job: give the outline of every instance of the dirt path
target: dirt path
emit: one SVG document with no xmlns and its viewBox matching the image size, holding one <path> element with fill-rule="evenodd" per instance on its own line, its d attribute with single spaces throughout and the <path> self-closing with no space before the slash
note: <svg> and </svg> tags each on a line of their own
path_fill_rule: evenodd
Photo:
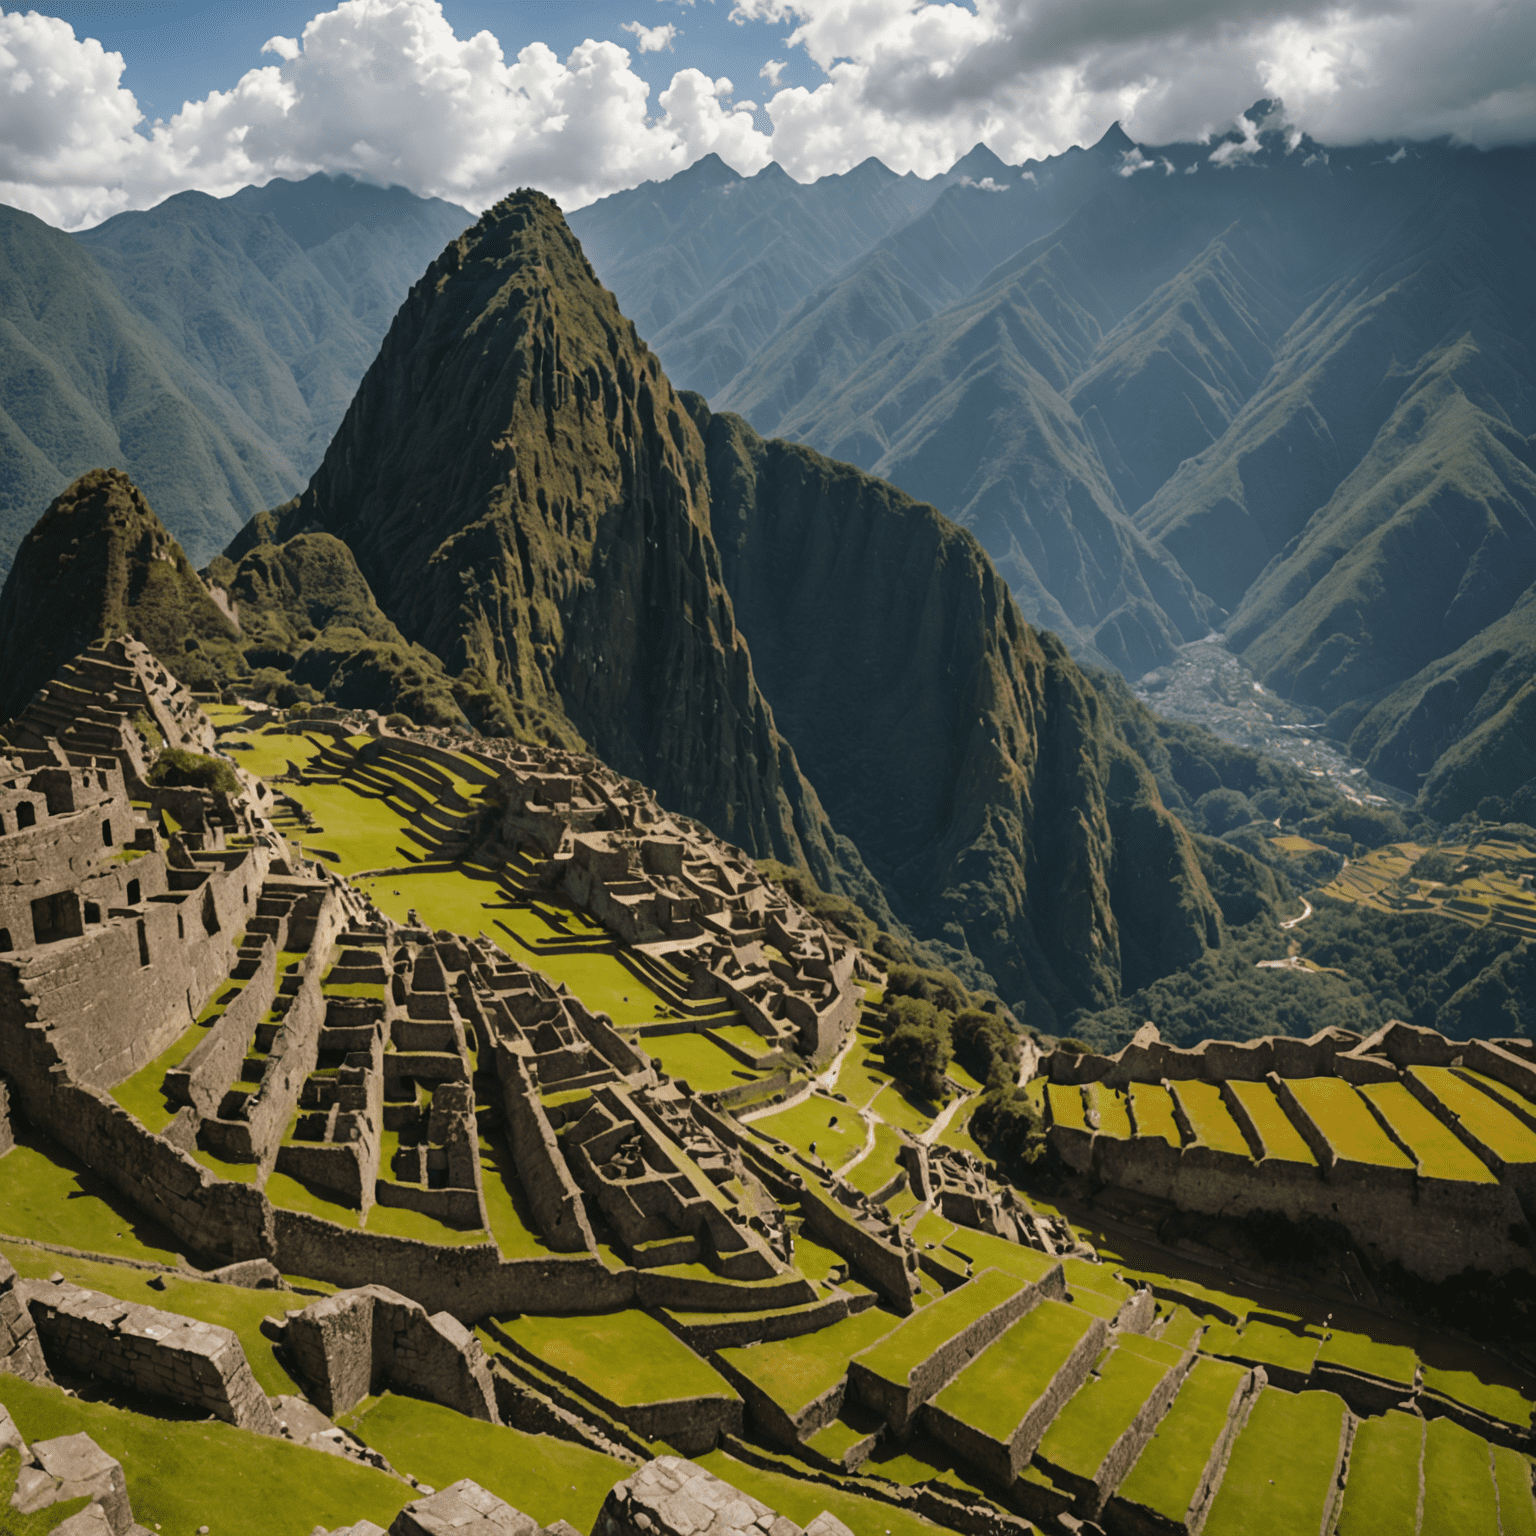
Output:
<svg viewBox="0 0 1536 1536">
<path fill-rule="evenodd" d="M 977 1096 L 972 1093 L 967 1093 L 958 1096 L 949 1103 L 926 1130 L 917 1139 L 921 1144 L 931 1145 L 950 1123 L 961 1108 Z"/>
<path fill-rule="evenodd" d="M 1279 926 L 1284 930 L 1290 930 L 1313 915 L 1314 909 L 1304 896 L 1302 900 L 1303 912 L 1297 916 L 1282 921 Z"/>
<path fill-rule="evenodd" d="M 866 1126 L 866 1139 L 861 1149 L 835 1171 L 838 1178 L 845 1178 L 849 1172 L 870 1155 L 874 1148 L 876 1137 L 876 1125 L 881 1122 L 871 1109 L 862 1108 L 857 1111 Z"/>
</svg>

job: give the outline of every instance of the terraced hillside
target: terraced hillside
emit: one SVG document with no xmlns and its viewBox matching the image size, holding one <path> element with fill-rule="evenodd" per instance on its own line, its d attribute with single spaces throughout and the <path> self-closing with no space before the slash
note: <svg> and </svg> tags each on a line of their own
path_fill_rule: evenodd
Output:
<svg viewBox="0 0 1536 1536">
<path fill-rule="evenodd" d="M 0 1008 L 15 1144 L 0 1161 L 0 1248 L 25 1296 L 47 1278 L 230 1329 L 290 1435 L 157 1417 L 153 1401 L 71 1377 L 45 1328 L 58 1376 L 81 1395 L 0 1371 L 0 1397 L 28 1439 L 85 1430 L 124 1462 L 139 1521 L 281 1532 L 392 1516 L 408 1499 L 466 1476 L 540 1520 L 591 1528 L 611 1486 L 652 1455 L 675 1451 L 802 1526 L 826 1509 L 854 1532 L 1148 1530 L 1297 1532 L 1531 1528 L 1532 1378 L 1517 1366 L 1379 1301 L 1369 1243 L 1352 1260 L 1358 1292 L 1235 1270 L 1137 1225 L 1133 1177 L 1113 1220 L 1065 1186 L 1056 1205 L 1009 1186 L 970 1136 L 983 1085 L 954 1066 L 936 1103 L 902 1085 L 884 1061 L 879 963 L 812 919 L 731 850 L 587 757 L 439 733 L 394 734 L 374 718 L 209 705 L 206 719 L 165 679 L 160 712 L 240 770 L 243 794 L 152 787 L 133 722 L 129 670 L 85 738 L 61 722 L 82 774 L 120 775 L 136 825 L 130 861 L 107 846 L 92 859 L 138 877 L 71 938 L 22 946 L 0 968 L 32 1011 Z M 1274 1042 L 1175 1054 L 1145 1036 L 1118 1059 L 1027 1053 L 1023 1075 L 1061 1158 L 1104 1170 L 1242 1162 L 1251 1184 L 1342 1193 L 1380 1179 L 1420 1201 L 1492 1200 L 1513 1223 L 1527 1218 L 1536 1164 L 1536 1061 L 1496 1043 L 1457 1044 L 1455 1061 L 1431 1062 L 1436 1038 L 1400 1028 L 1369 1041 Z M 72 1027 L 54 978 L 72 949 L 132 933 L 151 903 L 209 941 L 186 1005 L 116 1069 Z M 348 1391 L 317 1365 L 304 1320 L 359 1301 L 429 1312 L 461 1375 L 411 1376 L 404 1356 Z M 11 802 L 44 774 L 13 732 Z M 261 1264 L 273 1289 L 245 1289 L 225 1278 Z M 52 1088 L 36 1075 L 43 1037 L 53 1042 Z M 1259 1050 L 1274 1076 L 1236 1069 Z M 252 1497 L 218 1498 L 232 1478 Z"/>
</svg>

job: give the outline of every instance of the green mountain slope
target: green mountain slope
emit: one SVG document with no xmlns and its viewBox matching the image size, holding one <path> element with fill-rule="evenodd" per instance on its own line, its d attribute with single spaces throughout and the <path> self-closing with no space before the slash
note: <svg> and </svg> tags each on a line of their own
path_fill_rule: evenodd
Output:
<svg viewBox="0 0 1536 1536">
<path fill-rule="evenodd" d="M 15 210 L 0 208 L 5 273 L 0 283 L 0 459 L 0 570 L 42 506 L 87 468 L 118 464 L 130 474 L 197 561 L 212 555 L 256 511 L 292 497 L 315 466 L 401 298 L 427 261 L 470 217 L 449 203 L 318 175 L 303 183 L 274 182 L 221 200 L 184 193 L 146 212 L 125 213 L 82 235 L 69 237 Z"/>
</svg>

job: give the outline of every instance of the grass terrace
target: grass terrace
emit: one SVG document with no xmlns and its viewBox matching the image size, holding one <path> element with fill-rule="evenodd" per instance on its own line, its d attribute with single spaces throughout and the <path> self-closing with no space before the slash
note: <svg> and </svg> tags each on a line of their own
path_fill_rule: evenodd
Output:
<svg viewBox="0 0 1536 1536">
<path fill-rule="evenodd" d="M 1250 1156 L 1248 1145 L 1238 1125 L 1223 1101 L 1219 1085 L 1200 1080 L 1174 1082 L 1172 1090 L 1195 1132 L 1198 1143 L 1217 1151 L 1229 1153 L 1246 1158 Z"/>
<path fill-rule="evenodd" d="M 1420 1464 L 1425 1433 L 1425 1421 L 1415 1415 L 1392 1410 L 1382 1417 L 1364 1419 L 1358 1426 L 1353 1444 L 1337 1536 L 1394 1536 L 1415 1531 L 1418 1517 Z"/>
<path fill-rule="evenodd" d="M 1090 1083 L 1084 1090 L 1089 1110 L 1097 1113 L 1099 1132 L 1120 1139 L 1127 1139 L 1133 1134 L 1126 1095 L 1099 1083 Z"/>
<path fill-rule="evenodd" d="M 1499 1502 L 1499 1513 L 1503 1536 L 1536 1536 L 1536 1507 L 1532 1495 L 1532 1462 L 1527 1456 L 1503 1446 L 1495 1445 L 1492 1449 Z"/>
<path fill-rule="evenodd" d="M 857 1027 L 857 1040 L 840 1068 L 835 1091 L 844 1095 L 853 1107 L 867 1107 L 879 1092 L 895 1079 L 873 1055 L 882 1038 L 878 1029 L 862 1024 Z"/>
<path fill-rule="evenodd" d="M 978 1275 L 990 1268 L 1028 1283 L 1039 1283 L 1058 1264 L 1056 1259 L 1039 1251 L 997 1236 L 966 1227 L 956 1227 L 943 1246 L 960 1255 L 970 1263 L 974 1273 Z"/>
<path fill-rule="evenodd" d="M 759 1387 L 792 1417 L 841 1382 L 846 1374 L 849 1359 L 891 1333 L 902 1319 L 880 1308 L 872 1308 L 819 1330 L 795 1338 L 718 1351 L 721 1357 Z"/>
<path fill-rule="evenodd" d="M 1320 1130 L 1339 1159 L 1364 1164 L 1394 1168 L 1412 1168 L 1413 1164 L 1388 1137 L 1352 1085 L 1339 1078 L 1320 1077 L 1290 1080 L 1288 1086 L 1304 1110 Z"/>
<path fill-rule="evenodd" d="M 1484 1439 L 1446 1418 L 1428 1420 L 1423 1453 L 1424 1502 L 1419 1536 L 1499 1536 L 1501 1528 L 1489 1445 Z"/>
<path fill-rule="evenodd" d="M 1297 1162 L 1315 1166 L 1317 1159 L 1286 1113 L 1272 1089 L 1267 1083 L 1232 1080 L 1229 1085 L 1255 1124 L 1267 1157 L 1282 1161 Z"/>
<path fill-rule="evenodd" d="M 901 1137 L 888 1125 L 881 1121 L 876 1124 L 874 1147 L 847 1175 L 847 1181 L 855 1188 L 871 1196 L 889 1183 L 901 1170 L 896 1157 L 903 1144 Z"/>
<path fill-rule="evenodd" d="M 1093 1325 L 1092 1315 L 1067 1303 L 1044 1299 L 1017 1321 L 1002 1336 L 976 1356 L 934 1400 L 937 1407 L 992 1439 L 1007 1443 L 1030 1407 L 1043 1395 Z"/>
<path fill-rule="evenodd" d="M 497 1321 L 502 1331 L 551 1369 L 590 1384 L 611 1402 L 624 1407 L 678 1399 L 709 1396 L 735 1398 L 737 1392 L 709 1365 L 646 1312 L 633 1309 L 578 1317 L 524 1316 Z"/>
<path fill-rule="evenodd" d="M 1472 1134 L 1507 1165 L 1536 1164 L 1536 1133 L 1513 1113 L 1505 1102 L 1484 1092 L 1451 1068 L 1415 1067 L 1409 1070 Z"/>
<path fill-rule="evenodd" d="M 1508 1086 L 1484 1074 L 1467 1069 L 1455 1069 L 1459 1075 L 1504 1104 L 1524 1123 L 1529 1125 L 1536 1121 L 1536 1104 Z"/>
<path fill-rule="evenodd" d="M 28 1443 L 83 1432 L 126 1467 L 135 1520 L 143 1527 L 177 1533 L 209 1525 L 222 1536 L 309 1536 L 317 1524 L 331 1530 L 367 1519 L 386 1528 L 416 1491 L 382 1471 L 277 1438 L 254 1434 L 217 1421 L 192 1421 L 153 1417 L 66 1395 L 0 1372 L 0 1396 Z"/>
<path fill-rule="evenodd" d="M 1308 1374 L 1323 1342 L 1319 1333 L 1295 1330 L 1257 1318 L 1251 1318 L 1238 1330 L 1225 1323 L 1215 1323 L 1208 1330 L 1200 1346 L 1205 1353 L 1226 1356 L 1241 1361 L 1282 1367 L 1303 1375 Z"/>
<path fill-rule="evenodd" d="M 1167 1089 L 1158 1084 L 1132 1083 L 1130 1087 L 1131 1112 L 1138 1136 L 1160 1137 L 1177 1149 L 1182 1143 L 1173 1111 L 1172 1099 Z"/>
<path fill-rule="evenodd" d="M 1346 1406 L 1335 1394 L 1323 1392 L 1287 1393 L 1271 1387 L 1264 1390 L 1234 1446 L 1224 1479 L 1212 1504 L 1205 1528 L 1206 1536 L 1294 1536 L 1301 1531 L 1320 1531 L 1333 1494 Z"/>
<path fill-rule="evenodd" d="M 872 1111 L 891 1126 L 919 1135 L 931 1125 L 935 1117 L 934 1107 L 919 1098 L 900 1083 L 892 1082 L 880 1091 L 871 1102 L 869 1106 Z"/>
<path fill-rule="evenodd" d="M 1421 1176 L 1450 1181 L 1491 1184 L 1497 1182 L 1496 1177 L 1474 1153 L 1399 1081 L 1361 1085 L 1359 1091 L 1376 1109 L 1397 1136 L 1413 1152 Z"/>
<path fill-rule="evenodd" d="M 841 1167 L 863 1145 L 866 1135 L 864 1123 L 854 1109 L 817 1092 L 784 1109 L 774 1111 L 752 1122 L 753 1129 L 760 1135 L 783 1142 L 803 1152 L 815 1151 L 832 1168 Z"/>
<path fill-rule="evenodd" d="M 1228 1409 L 1245 1373 L 1241 1367 L 1226 1361 L 1200 1358 L 1184 1380 L 1169 1412 L 1165 1415 L 1119 1490 L 1121 1498 L 1152 1510 L 1174 1524 L 1181 1523 L 1202 1482 L 1211 1453 L 1226 1427 Z"/>
<path fill-rule="evenodd" d="M 760 1080 L 764 1073 L 747 1067 L 702 1033 L 690 1031 L 685 1033 L 646 1036 L 635 1044 L 647 1054 L 660 1060 L 668 1074 L 688 1083 L 697 1092 L 713 1092 Z"/>
<path fill-rule="evenodd" d="M 1077 1085 L 1049 1083 L 1045 1086 L 1046 1100 L 1049 1106 L 1051 1123 L 1075 1130 L 1088 1130 L 1082 1089 Z"/>
<path fill-rule="evenodd" d="M 1379 1341 L 1361 1333 L 1332 1330 L 1317 1351 L 1316 1363 L 1337 1366 L 1404 1386 L 1405 1392 L 1413 1385 L 1418 1364 L 1414 1350 L 1406 1345 Z"/>
<path fill-rule="evenodd" d="M 904 1387 L 912 1369 L 944 1344 L 1016 1294 L 1024 1283 L 1018 1277 L 990 1268 L 903 1320 L 895 1329 L 856 1357 L 872 1374 Z"/>
<path fill-rule="evenodd" d="M 1094 1372 L 1051 1423 L 1036 1452 L 1037 1459 L 1070 1474 L 1090 1479 L 1166 1375 L 1169 1366 L 1133 1351 L 1117 1348 L 1109 1350 L 1096 1364 Z"/>
<path fill-rule="evenodd" d="M 542 1524 L 562 1519 L 591 1525 L 612 1485 L 631 1474 L 628 1465 L 566 1441 L 472 1419 L 436 1404 L 391 1394 L 369 1399 L 339 1421 L 400 1470 L 439 1490 L 466 1476 Z"/>
<path fill-rule="evenodd" d="M 978 1104 L 973 1102 L 962 1107 L 935 1139 L 935 1144 L 953 1147 L 966 1151 L 977 1157 L 984 1163 L 988 1161 L 986 1154 L 970 1134 L 968 1129 Z"/>
</svg>

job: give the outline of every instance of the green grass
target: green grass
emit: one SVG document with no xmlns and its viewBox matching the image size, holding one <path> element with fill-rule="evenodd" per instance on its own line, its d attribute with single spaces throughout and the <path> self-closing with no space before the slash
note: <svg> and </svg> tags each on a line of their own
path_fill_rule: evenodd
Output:
<svg viewBox="0 0 1536 1536">
<path fill-rule="evenodd" d="M 1013 1324 L 999 1339 L 979 1353 L 935 1399 L 935 1405 L 962 1422 L 998 1441 L 1007 1442 L 1032 1404 L 1048 1389 L 1049 1385 L 1092 1326 L 1093 1320 L 1084 1310 L 1047 1298 Z"/>
<path fill-rule="evenodd" d="M 563 1440 L 471 1419 L 439 1405 L 387 1393 L 367 1401 L 341 1422 L 385 1456 L 396 1469 L 440 1490 L 466 1476 L 543 1525 L 563 1518 L 579 1529 L 590 1529 L 610 1488 L 631 1473 L 627 1464 Z"/>
<path fill-rule="evenodd" d="M 1239 1127 L 1222 1099 L 1218 1084 L 1197 1080 L 1175 1082 L 1173 1090 L 1190 1122 L 1199 1143 L 1218 1151 L 1231 1153 L 1245 1158 L 1250 1156 L 1249 1149 Z"/>
<path fill-rule="evenodd" d="M 1536 1116 L 1536 1104 L 1519 1093 L 1496 1079 L 1469 1069 L 1458 1069 L 1460 1076 L 1476 1085 L 1479 1089 L 1513 1109 L 1517 1115 Z"/>
<path fill-rule="evenodd" d="M 178 1250 L 173 1236 L 138 1213 L 124 1198 L 57 1145 L 18 1124 L 13 1149 L 0 1163 L 0 1233 L 76 1248 L 82 1251 L 175 1264 Z"/>
<path fill-rule="evenodd" d="M 720 1356 L 759 1387 L 792 1417 L 844 1378 L 850 1358 L 892 1332 L 901 1319 L 879 1308 L 871 1308 L 820 1330 L 794 1338 L 739 1348 L 721 1349 Z"/>
<path fill-rule="evenodd" d="M 1116 1276 L 1110 1266 L 1074 1257 L 1069 1257 L 1062 1260 L 1066 1281 L 1074 1292 L 1084 1290 L 1097 1292 L 1114 1301 L 1117 1307 L 1129 1299 L 1133 1288 Z"/>
<path fill-rule="evenodd" d="M 71 1518 L 90 1503 L 90 1498 L 83 1496 L 57 1502 L 24 1517 L 8 1507 L 17 1487 L 21 1465 L 21 1453 L 13 1446 L 6 1446 L 0 1453 L 0 1530 L 7 1536 L 43 1536 L 56 1526 Z"/>
<path fill-rule="evenodd" d="M 1211 1452 L 1225 1428 L 1228 1408 L 1245 1373 L 1242 1368 L 1229 1362 L 1200 1357 L 1186 1377 L 1168 1414 L 1162 1419 L 1119 1491 L 1122 1497 L 1157 1512 L 1172 1522 L 1181 1523 L 1199 1488 Z"/>
<path fill-rule="evenodd" d="M 1088 1130 L 1082 1090 L 1078 1085 L 1048 1083 L 1045 1089 L 1046 1099 L 1049 1106 L 1051 1123 L 1072 1129 Z"/>
<path fill-rule="evenodd" d="M 1444 1417 L 1429 1420 L 1425 1438 L 1423 1466 L 1424 1502 L 1420 1536 L 1499 1536 L 1500 1530 L 1489 1446 L 1485 1440 Z"/>
<path fill-rule="evenodd" d="M 902 1084 L 893 1082 L 877 1094 L 869 1106 L 873 1112 L 894 1127 L 906 1130 L 916 1135 L 925 1131 L 935 1118 L 934 1113 L 923 1107 L 921 1101 Z"/>
<path fill-rule="evenodd" d="M 1495 1477 L 1499 1495 L 1499 1509 L 1503 1536 L 1536 1536 L 1536 1508 L 1532 1495 L 1532 1464 L 1528 1457 L 1507 1447 L 1493 1446 Z"/>
<path fill-rule="evenodd" d="M 409 1486 L 371 1467 L 218 1422 L 159 1419 L 65 1396 L 61 1391 L 0 1373 L 0 1397 L 28 1442 L 84 1432 L 125 1466 L 135 1521 L 152 1530 L 161 1527 L 171 1536 L 209 1525 L 213 1536 L 308 1536 L 317 1524 L 331 1530 L 366 1518 L 386 1528 L 415 1493 Z"/>
<path fill-rule="evenodd" d="M 1380 1342 L 1362 1334 L 1333 1330 L 1318 1351 L 1317 1360 L 1319 1364 L 1332 1364 L 1404 1386 L 1405 1390 L 1412 1385 L 1417 1365 L 1417 1357 L 1412 1349 L 1403 1345 Z"/>
<path fill-rule="evenodd" d="M 972 1153 L 984 1162 L 988 1161 L 986 1154 L 969 1133 L 969 1125 L 978 1105 L 971 1103 L 961 1108 L 947 1126 L 935 1139 L 938 1144 L 957 1148 Z"/>
<path fill-rule="evenodd" d="M 863 1144 L 865 1137 L 864 1123 L 853 1108 L 820 1094 L 812 1094 L 787 1108 L 766 1115 L 752 1122 L 753 1129 L 760 1134 L 786 1143 L 804 1152 L 809 1152 L 814 1144 L 817 1153 L 834 1169 L 846 1162 Z"/>
<path fill-rule="evenodd" d="M 167 1049 L 135 1073 L 111 1090 L 113 1098 L 151 1132 L 158 1134 L 171 1122 L 180 1106 L 170 1101 L 162 1091 L 165 1076 L 172 1068 L 180 1065 L 205 1038 L 213 1020 L 223 1015 L 219 1008 L 207 1021 L 190 1024 Z"/>
<path fill-rule="evenodd" d="M 1523 1427 L 1531 1423 L 1534 1390 L 1528 1380 L 1516 1384 L 1490 1360 L 1479 1352 L 1479 1369 L 1463 1369 L 1430 1363 L 1431 1347 L 1421 1343 L 1422 1383 L 1424 1388 L 1504 1421 Z M 1499 1375 L 1506 1375 L 1505 1381 L 1494 1379 Z"/>
<path fill-rule="evenodd" d="M 1202 1318 L 1181 1304 L 1176 1304 L 1171 1312 L 1159 1340 L 1182 1350 L 1197 1347 L 1204 1323 Z"/>
<path fill-rule="evenodd" d="M 1399 1081 L 1363 1085 L 1359 1090 L 1379 1111 L 1392 1129 L 1413 1153 L 1422 1176 L 1445 1180 L 1490 1184 L 1497 1183 L 1496 1177 L 1481 1160 L 1468 1148 Z"/>
<path fill-rule="evenodd" d="M 1205 1528 L 1206 1536 L 1292 1536 L 1302 1531 L 1318 1531 L 1332 1494 L 1345 1408 L 1338 1396 L 1324 1392 L 1289 1393 L 1266 1387 L 1235 1444 L 1222 1484 L 1213 1502 Z"/>
<path fill-rule="evenodd" d="M 733 1388 L 711 1367 L 646 1312 L 631 1310 L 577 1317 L 522 1316 L 501 1323 L 502 1330 L 547 1365 L 588 1383 L 612 1403 L 625 1406 L 704 1396 L 737 1397 Z"/>
<path fill-rule="evenodd" d="M 841 1419 L 836 1419 L 813 1434 L 805 1441 L 806 1448 L 840 1464 L 847 1452 L 864 1440 L 868 1432 L 857 1428 Z"/>
<path fill-rule="evenodd" d="M 492 1138 L 482 1133 L 479 1140 L 483 1192 L 491 1234 L 500 1252 L 507 1258 L 548 1257 L 553 1251 L 539 1233 L 509 1150 L 499 1136 Z"/>
<path fill-rule="evenodd" d="M 899 1135 L 882 1121 L 875 1126 L 874 1144 L 870 1153 L 852 1169 L 846 1178 L 853 1187 L 871 1196 L 891 1181 L 901 1169 L 896 1157 L 903 1144 Z"/>
<path fill-rule="evenodd" d="M 1043 1437 L 1036 1455 L 1062 1470 L 1090 1479 L 1167 1373 L 1167 1365 L 1151 1361 L 1144 1356 L 1117 1347 L 1098 1363 L 1096 1375 L 1090 1377 L 1065 1405 Z"/>
<path fill-rule="evenodd" d="M 1167 1090 L 1156 1084 L 1134 1083 L 1129 1086 L 1132 1114 L 1138 1135 L 1146 1137 L 1160 1137 L 1176 1148 L 1183 1145 L 1174 1116 L 1171 1096 Z"/>
<path fill-rule="evenodd" d="M 1018 1278 L 998 1270 L 987 1270 L 909 1317 L 882 1340 L 859 1354 L 860 1362 L 875 1375 L 899 1385 L 905 1385 L 911 1370 L 946 1342 L 1017 1293 L 1022 1283 Z"/>
<path fill-rule="evenodd" d="M 933 1536 L 938 1528 L 917 1515 L 891 1504 L 751 1466 L 717 1450 L 695 1459 L 696 1463 L 736 1488 L 762 1502 L 796 1524 L 806 1527 L 823 1511 L 829 1511 L 860 1536 Z"/>
<path fill-rule="evenodd" d="M 302 770 L 320 750 L 321 742 L 313 737 L 290 734 L 285 731 L 268 728 L 256 733 L 231 732 L 221 737 L 219 746 L 244 768 L 260 778 L 269 779 L 288 773 L 290 760 Z M 285 791 L 291 786 L 282 786 Z"/>
<path fill-rule="evenodd" d="M 1054 1258 L 1039 1251 L 994 1235 L 967 1228 L 956 1228 L 943 1245 L 968 1259 L 977 1273 L 989 1268 L 994 1268 L 1019 1280 L 1037 1283 L 1059 1262 Z"/>
<path fill-rule="evenodd" d="M 1179 1363 L 1186 1352 L 1175 1343 L 1141 1334 L 1127 1331 L 1118 1334 L 1116 1348 L 1138 1355 L 1151 1362 L 1169 1368 Z"/>
<path fill-rule="evenodd" d="M 1100 1132 L 1118 1139 L 1128 1139 L 1132 1134 L 1127 1095 L 1098 1083 L 1091 1083 L 1085 1089 L 1089 1108 L 1098 1111 Z"/>
<path fill-rule="evenodd" d="M 1514 1115 L 1503 1103 L 1478 1089 L 1449 1068 L 1413 1067 L 1411 1071 L 1467 1128 L 1477 1139 L 1508 1165 L 1536 1163 L 1536 1133 Z"/>
<path fill-rule="evenodd" d="M 1232 1080 L 1230 1086 L 1254 1122 L 1267 1156 L 1276 1160 L 1316 1165 L 1316 1158 L 1267 1083 Z"/>
<path fill-rule="evenodd" d="M 57 1271 L 73 1284 L 127 1301 L 187 1316 L 231 1329 L 239 1338 L 257 1381 L 267 1395 L 303 1392 L 302 1386 L 278 1362 L 272 1345 L 259 1330 L 263 1318 L 281 1318 L 288 1308 L 304 1305 L 308 1300 L 285 1291 L 258 1290 L 164 1275 L 161 1290 L 150 1286 L 151 1275 L 145 1271 L 61 1255 L 23 1245 L 0 1243 L 0 1249 L 23 1278 L 43 1278 Z"/>
<path fill-rule="evenodd" d="M 669 1076 L 687 1082 L 696 1092 L 713 1092 L 759 1080 L 764 1074 L 746 1066 L 701 1033 L 689 1032 L 680 1034 L 647 1036 L 634 1043 L 645 1053 L 660 1060 Z"/>
<path fill-rule="evenodd" d="M 861 1025 L 858 1030 L 858 1040 L 840 1069 L 836 1084 L 836 1092 L 843 1094 L 852 1106 L 867 1107 L 879 1091 L 893 1080 L 892 1074 L 884 1070 L 877 1060 L 871 1060 L 873 1047 L 881 1038 L 878 1031 Z"/>
<path fill-rule="evenodd" d="M 281 1208 L 305 1212 L 353 1229 L 361 1228 L 369 1232 L 452 1246 L 471 1246 L 488 1242 L 490 1235 L 486 1230 L 454 1228 L 426 1214 L 404 1208 L 373 1205 L 365 1223 L 357 1207 L 345 1204 L 324 1189 L 306 1184 L 286 1174 L 275 1171 L 269 1175 L 265 1188 L 268 1199 Z"/>
<path fill-rule="evenodd" d="M 1419 1495 L 1419 1471 L 1425 1428 L 1422 1418 L 1393 1410 L 1380 1418 L 1366 1418 L 1358 1426 L 1352 1447 L 1338 1536 L 1398 1536 L 1416 1531 Z"/>
<path fill-rule="evenodd" d="M 1389 1139 L 1352 1085 L 1342 1079 L 1327 1077 L 1289 1080 L 1288 1086 L 1339 1158 L 1367 1165 L 1409 1169 L 1414 1165 Z"/>
<path fill-rule="evenodd" d="M 392 867 L 424 856 L 424 839 L 413 829 L 403 808 L 397 809 L 387 800 L 366 796 L 346 784 L 308 783 L 284 785 L 287 795 L 309 811 L 322 831 L 299 831 L 291 838 L 316 849 L 321 847 L 338 855 L 332 867 L 345 876 L 362 870 Z"/>
<path fill-rule="evenodd" d="M 1320 1338 L 1311 1334 L 1297 1333 L 1273 1323 L 1251 1319 L 1238 1331 L 1225 1324 L 1217 1323 L 1210 1328 L 1200 1346 L 1205 1353 L 1229 1356 L 1287 1368 L 1305 1375 L 1309 1372 L 1320 1347 Z"/>
</svg>

